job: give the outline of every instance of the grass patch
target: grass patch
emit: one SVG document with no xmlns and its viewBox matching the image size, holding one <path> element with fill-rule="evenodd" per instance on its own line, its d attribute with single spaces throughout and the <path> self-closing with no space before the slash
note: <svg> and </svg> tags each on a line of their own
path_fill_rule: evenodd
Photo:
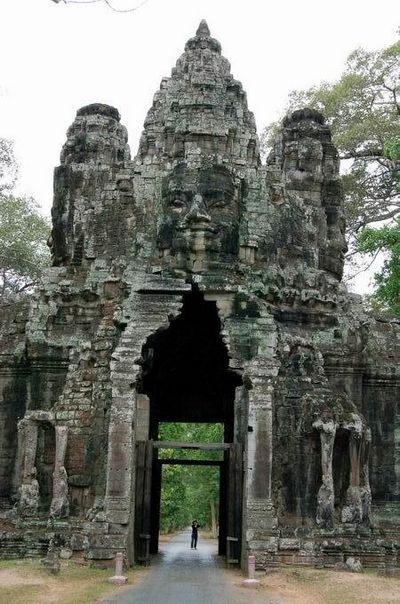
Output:
<svg viewBox="0 0 400 604">
<path fill-rule="evenodd" d="M 399 604 L 400 579 L 383 577 L 379 576 L 376 571 L 370 570 L 360 573 L 355 573 L 332 570 L 319 570 L 308 568 L 281 568 L 266 575 L 262 580 L 262 585 L 266 592 L 272 592 L 285 598 L 292 603 L 307 604 L 345 604 L 349 603 L 366 604 Z"/>
<path fill-rule="evenodd" d="M 39 601 L 40 591 L 40 586 L 28 584 L 24 586 L 15 586 L 6 588 L 0 587 L 0 602 L 12 602 L 12 604 L 26 604 L 29 602 Z"/>
<path fill-rule="evenodd" d="M 16 569 L 22 567 L 26 568 L 27 567 L 33 568 L 37 568 L 39 564 L 38 559 L 9 559 L 3 560 L 3 558 L 0 562 L 0 569 Z"/>
<path fill-rule="evenodd" d="M 118 587 L 108 582 L 113 573 L 113 569 L 101 569 L 79 564 L 73 561 L 62 561 L 60 574 L 56 575 L 49 574 L 38 559 L 32 560 L 0 560 L 0 602 L 16 604 L 55 604 L 89 604 L 94 602 L 100 597 L 117 591 Z M 128 579 L 128 584 L 132 584 L 134 575 L 136 571 L 133 569 L 126 572 Z"/>
</svg>

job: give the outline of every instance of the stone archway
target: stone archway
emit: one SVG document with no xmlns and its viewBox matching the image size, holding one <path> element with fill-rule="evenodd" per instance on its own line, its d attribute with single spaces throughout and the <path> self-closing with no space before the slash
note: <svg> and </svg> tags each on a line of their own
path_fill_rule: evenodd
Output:
<svg viewBox="0 0 400 604">
<path fill-rule="evenodd" d="M 159 330 L 148 338 L 142 350 L 141 373 L 138 385 L 138 393 L 147 395 L 150 402 L 150 421 L 148 438 L 158 439 L 158 422 L 192 422 L 223 423 L 225 428 L 224 441 L 230 443 L 233 439 L 234 408 L 235 388 L 241 384 L 241 379 L 237 372 L 231 370 L 227 348 L 221 336 L 221 323 L 215 302 L 205 300 L 201 293 L 195 290 L 183 296 L 183 304 L 179 316 L 173 319 L 167 330 Z"/>
<path fill-rule="evenodd" d="M 168 329 L 155 332 L 147 340 L 142 350 L 141 361 L 142 370 L 138 383 L 137 407 L 138 411 L 136 437 L 144 440 L 138 443 L 136 473 L 136 538 L 137 561 L 148 562 L 150 553 L 157 553 L 160 516 L 161 477 L 158 450 L 164 446 L 159 440 L 159 426 L 161 422 L 224 424 L 224 459 L 221 468 L 219 553 L 227 553 L 230 560 L 240 560 L 240 539 L 242 487 L 242 448 L 238 454 L 234 444 L 235 391 L 242 383 L 240 375 L 231 369 L 228 351 L 221 334 L 222 326 L 215 301 L 206 300 L 197 289 L 183 296 L 183 304 L 179 316 L 172 320 Z M 194 448 L 207 450 L 207 445 L 192 443 Z M 185 447 L 184 443 L 176 443 L 171 446 L 177 449 Z"/>
</svg>

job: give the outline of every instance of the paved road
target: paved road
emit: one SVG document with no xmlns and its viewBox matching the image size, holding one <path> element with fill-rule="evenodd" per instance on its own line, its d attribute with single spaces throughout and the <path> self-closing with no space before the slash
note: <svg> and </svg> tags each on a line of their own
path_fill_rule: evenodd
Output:
<svg viewBox="0 0 400 604">
<path fill-rule="evenodd" d="M 265 593 L 261 594 L 248 589 L 235 586 L 240 580 L 238 576 L 232 581 L 232 571 L 227 571 L 217 557 L 217 546 L 215 541 L 209 540 L 202 540 L 200 531 L 197 550 L 190 550 L 190 533 L 189 529 L 175 537 L 167 543 L 161 544 L 159 555 L 154 558 L 150 569 L 144 580 L 139 584 L 130 588 L 123 588 L 111 599 L 105 600 L 111 604 L 239 604 L 283 604 L 283 600 L 268 597 Z"/>
</svg>

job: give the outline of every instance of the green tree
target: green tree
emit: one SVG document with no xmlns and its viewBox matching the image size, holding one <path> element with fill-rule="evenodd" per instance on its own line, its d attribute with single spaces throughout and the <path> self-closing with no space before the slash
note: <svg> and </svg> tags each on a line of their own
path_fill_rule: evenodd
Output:
<svg viewBox="0 0 400 604">
<path fill-rule="evenodd" d="M 49 253 L 46 243 L 49 233 L 50 226 L 48 220 L 40 214 L 38 204 L 31 198 L 0 194 L 0 291 L 3 296 L 9 294 L 14 295 L 30 288 L 37 282 L 44 268 L 49 262 Z"/>
<path fill-rule="evenodd" d="M 396 221 L 394 225 L 388 225 L 379 229 L 369 228 L 365 228 L 362 232 L 359 238 L 359 248 L 361 252 L 375 254 L 382 251 L 386 252 L 386 256 L 383 263 L 381 270 L 375 274 L 376 291 L 370 298 L 370 303 L 375 310 L 388 311 L 396 314 L 400 314 L 400 221 Z"/>
<path fill-rule="evenodd" d="M 28 291 L 37 282 L 43 269 L 49 262 L 49 251 L 46 244 L 50 229 L 49 220 L 40 214 L 39 206 L 32 198 L 14 195 L 12 191 L 15 184 L 17 169 L 11 142 L 0 138 L 0 294 L 3 300 Z"/>
<path fill-rule="evenodd" d="M 189 507 L 187 503 L 187 489 L 188 479 L 186 466 L 164 465 L 163 467 L 161 499 L 161 521 L 160 526 L 161 532 L 166 533 L 183 528 L 189 524 L 190 518 Z"/>
<path fill-rule="evenodd" d="M 331 127 L 334 141 L 338 148 L 341 159 L 347 160 L 343 177 L 348 234 L 351 242 L 366 225 L 396 217 L 400 212 L 400 41 L 374 53 L 359 48 L 348 57 L 346 67 L 341 77 L 333 83 L 324 82 L 307 90 L 291 92 L 288 111 L 307 106 L 317 109 L 323 113 Z M 280 125 L 276 123 L 270 125 L 262 135 L 265 149 L 271 144 Z"/>
<path fill-rule="evenodd" d="M 17 176 L 17 165 L 14 154 L 12 141 L 4 138 L 0 138 L 0 194 L 5 194 L 10 191 L 11 191 L 14 186 Z"/>
<path fill-rule="evenodd" d="M 219 491 L 219 470 L 212 466 L 163 465 L 161 504 L 161 531 L 166 532 L 180 529 L 188 525 L 195 515 L 202 528 L 211 528 L 216 537 L 217 532 Z M 223 424 L 186 423 L 160 423 L 159 438 L 165 441 L 216 443 L 223 442 Z M 201 460 L 206 459 L 221 460 L 223 455 L 219 451 L 184 450 L 164 449 L 160 454 L 163 459 L 197 459 Z"/>
<path fill-rule="evenodd" d="M 213 466 L 192 466 L 187 468 L 190 479 L 190 486 L 187 493 L 187 506 L 190 513 L 190 522 L 196 517 L 201 527 L 210 528 L 214 537 L 217 536 L 218 515 L 219 507 L 219 469 Z"/>
</svg>

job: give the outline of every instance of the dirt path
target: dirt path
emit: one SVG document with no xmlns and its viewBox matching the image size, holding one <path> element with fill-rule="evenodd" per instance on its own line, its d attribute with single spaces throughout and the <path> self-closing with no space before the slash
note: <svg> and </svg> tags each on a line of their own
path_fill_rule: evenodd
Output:
<svg viewBox="0 0 400 604">
<path fill-rule="evenodd" d="M 161 552 L 154 561 L 145 578 L 139 585 L 121 590 L 117 595 L 102 601 L 111 604 L 128 604 L 142 602 L 149 604 L 228 604 L 280 604 L 289 604 L 289 600 L 285 599 L 278 595 L 269 596 L 267 592 L 259 593 L 240 586 L 239 575 L 233 575 L 223 567 L 217 556 L 217 545 L 215 540 L 202 540 L 200 533 L 197 550 L 190 550 L 190 534 L 189 530 L 179 534 L 167 543 L 161 544 Z"/>
</svg>

